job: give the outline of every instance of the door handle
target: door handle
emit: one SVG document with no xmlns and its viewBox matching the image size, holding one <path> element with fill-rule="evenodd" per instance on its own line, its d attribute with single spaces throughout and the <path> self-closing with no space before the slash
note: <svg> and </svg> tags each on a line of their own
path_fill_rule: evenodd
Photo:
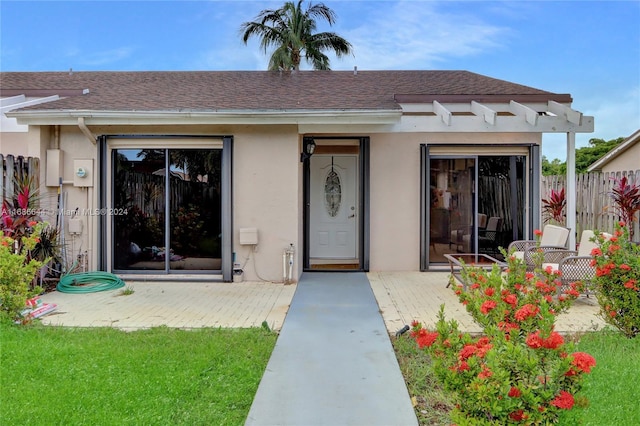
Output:
<svg viewBox="0 0 640 426">
<path fill-rule="evenodd" d="M 353 215 L 348 216 L 348 218 L 354 218 L 355 216 L 355 214 L 351 214 Z"/>
</svg>

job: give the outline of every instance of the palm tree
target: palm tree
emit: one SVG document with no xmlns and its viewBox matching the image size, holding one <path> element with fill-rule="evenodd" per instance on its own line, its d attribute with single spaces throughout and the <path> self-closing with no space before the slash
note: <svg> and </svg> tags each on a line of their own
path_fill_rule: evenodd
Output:
<svg viewBox="0 0 640 426">
<path fill-rule="evenodd" d="M 300 62 L 303 55 L 306 61 L 312 64 L 315 70 L 329 70 L 329 59 L 322 51 L 331 50 L 339 57 L 352 53 L 352 45 L 343 38 L 332 32 L 313 33 L 316 29 L 316 17 L 327 21 L 332 26 L 337 17 L 332 10 L 323 4 L 309 4 L 305 12 L 302 8 L 303 0 L 299 0 L 296 4 L 288 1 L 278 10 L 262 10 L 254 22 L 243 22 L 240 29 L 243 41 L 246 45 L 249 38 L 255 35 L 261 39 L 261 46 L 266 53 L 268 47 L 272 45 L 276 47 L 270 58 L 269 70 L 299 70 Z"/>
</svg>

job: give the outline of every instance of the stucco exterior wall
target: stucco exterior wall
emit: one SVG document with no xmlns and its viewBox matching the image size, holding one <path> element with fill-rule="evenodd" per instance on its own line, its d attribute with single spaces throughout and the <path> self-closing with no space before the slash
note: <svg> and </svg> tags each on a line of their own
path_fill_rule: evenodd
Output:
<svg viewBox="0 0 640 426">
<path fill-rule="evenodd" d="M 439 145 L 452 152 L 457 149 L 456 145 L 478 144 L 478 149 L 465 146 L 464 151 L 481 153 L 483 145 L 540 144 L 540 136 L 535 134 L 486 134 L 464 133 L 453 134 L 437 133 L 406 133 L 402 134 L 377 134 L 371 136 L 371 238 L 370 271 L 404 271 L 419 270 L 420 238 L 420 143 Z M 493 147 L 490 152 L 498 152 L 499 147 Z"/>
<path fill-rule="evenodd" d="M 635 170 L 640 169 L 640 142 L 636 142 L 635 144 L 627 149 L 615 158 L 610 161 L 602 167 L 602 172 L 613 172 Z"/>
<path fill-rule="evenodd" d="M 253 128 L 234 128 L 233 178 L 234 220 L 234 250 L 237 254 L 237 262 L 244 264 L 245 279 L 252 280 L 262 279 L 276 281 L 282 280 L 283 273 L 282 258 L 283 250 L 293 243 L 296 251 L 294 267 L 297 272 L 301 272 L 302 241 L 301 236 L 301 188 L 299 152 L 299 140 L 295 127 L 287 126 L 272 126 Z M 240 246 L 239 241 L 239 228 L 258 228 L 259 242 L 254 252 L 250 246 Z"/>
<path fill-rule="evenodd" d="M 301 164 L 299 160 L 299 138 L 294 126 L 201 126 L 196 128 L 166 127 L 133 128 L 129 127 L 92 127 L 93 134 L 183 135 L 187 134 L 212 135 L 232 135 L 234 139 L 233 152 L 233 233 L 236 262 L 243 266 L 246 280 L 264 279 L 270 281 L 282 280 L 282 251 L 292 243 L 296 249 L 295 270 L 301 272 L 301 199 Z M 60 148 L 63 153 L 63 191 L 66 195 L 65 211 L 97 208 L 97 148 L 75 126 L 61 127 L 60 136 Z M 90 269 L 96 269 L 98 216 L 86 215 L 82 217 L 84 228 L 82 235 L 73 237 L 67 233 L 66 238 L 69 245 L 73 241 L 74 252 L 72 258 L 76 256 L 81 248 L 88 251 Z M 95 181 L 93 188 L 81 188 L 73 186 L 75 159 L 93 159 Z M 254 227 L 258 229 L 259 243 L 255 251 L 249 246 L 240 246 L 239 241 L 239 228 Z M 49 208 L 56 208 L 57 200 L 56 194 L 57 188 L 47 188 L 51 195 L 47 197 Z M 44 143 L 44 153 L 41 158 L 45 159 L 48 143 Z M 68 218 L 64 220 L 67 228 Z M 112 181 L 109 173 L 108 182 Z"/>
<path fill-rule="evenodd" d="M 282 251 L 293 243 L 295 248 L 295 278 L 301 273 L 303 236 L 302 211 L 303 194 L 302 181 L 302 164 L 299 159 L 301 139 L 296 126 L 287 125 L 255 126 L 149 126 L 91 127 L 94 134 L 183 135 L 233 136 L 233 235 L 236 260 L 243 267 L 245 280 L 282 281 Z M 408 271 L 420 269 L 420 144 L 425 143 L 441 146 L 444 151 L 456 152 L 456 145 L 467 145 L 463 150 L 480 153 L 482 145 L 540 144 L 540 134 L 416 133 L 382 134 L 359 133 L 353 136 L 370 136 L 370 270 L 375 271 Z M 59 147 L 63 152 L 63 191 L 66 195 L 65 210 L 97 208 L 97 147 L 75 126 L 62 126 L 60 130 Z M 57 146 L 54 140 L 52 128 L 35 126 L 28 133 L 24 144 L 29 155 L 39 152 L 42 163 L 42 175 L 43 207 L 54 209 L 57 205 L 57 187 L 45 187 L 46 150 Z M 96 269 L 98 216 L 83 216 L 84 230 L 81 236 L 66 235 L 71 258 L 86 250 L 89 258 L 89 270 Z M 94 188 L 73 187 L 74 159 L 93 159 L 94 175 Z M 253 227 L 258 228 L 259 240 L 256 250 L 239 244 L 239 228 Z M 484 153 L 497 151 L 495 147 Z M 55 216 L 44 219 L 55 221 Z"/>
</svg>

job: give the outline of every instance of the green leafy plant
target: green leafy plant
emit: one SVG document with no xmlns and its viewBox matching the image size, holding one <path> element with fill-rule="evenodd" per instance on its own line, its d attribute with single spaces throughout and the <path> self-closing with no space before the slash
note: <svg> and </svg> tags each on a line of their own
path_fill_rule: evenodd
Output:
<svg viewBox="0 0 640 426">
<path fill-rule="evenodd" d="M 612 190 L 611 195 L 615 204 L 618 213 L 622 222 L 631 225 L 636 220 L 635 215 L 640 209 L 640 184 L 636 183 L 631 183 L 626 176 L 620 178 L 616 178 L 615 185 Z M 633 238 L 633 229 L 631 226 L 629 233 L 629 238 Z"/>
<path fill-rule="evenodd" d="M 1 209 L 0 230 L 4 231 L 4 235 L 12 237 L 17 245 L 17 250 L 21 251 L 23 242 L 21 237 L 31 235 L 33 226 L 39 222 L 37 206 L 39 197 L 34 177 L 28 176 L 24 178 L 16 180 L 14 185 L 16 191 L 13 197 L 3 199 Z"/>
<path fill-rule="evenodd" d="M 461 333 L 455 320 L 446 321 L 442 305 L 434 331 L 425 330 L 419 322 L 412 323 L 412 334 L 419 347 L 426 348 L 434 360 L 434 372 L 447 390 L 453 392 L 456 405 L 450 416 L 454 423 L 461 425 L 547 424 L 557 423 L 560 413 L 584 402 L 577 394 L 581 388 L 582 377 L 595 366 L 595 359 L 588 354 L 581 352 L 571 353 L 573 346 L 554 330 L 555 317 L 568 309 L 573 300 L 580 294 L 576 284 L 558 296 L 559 281 L 557 273 L 550 269 L 527 272 L 524 263 L 502 251 L 508 261 L 508 268 L 504 273 L 496 265 L 491 272 L 469 266 L 463 269 L 463 277 L 469 284 L 468 291 L 457 285 L 455 292 L 475 321 L 483 327 L 485 333 L 480 337 L 473 337 L 467 333 Z"/>
<path fill-rule="evenodd" d="M 543 212 L 546 213 L 547 217 L 546 221 L 553 220 L 560 224 L 563 223 L 566 216 L 565 210 L 566 204 L 565 189 L 563 188 L 558 191 L 551 189 L 550 196 L 546 199 L 542 199 L 543 207 Z"/>
<path fill-rule="evenodd" d="M 0 275 L 0 314 L 12 320 L 21 320 L 21 312 L 25 309 L 27 299 L 40 294 L 41 288 L 32 285 L 36 273 L 42 265 L 40 261 L 30 258 L 29 251 L 34 248 L 38 241 L 37 232 L 29 236 L 20 237 L 20 245 L 13 237 L 5 236 L 4 231 L 0 231 Z"/>
<path fill-rule="evenodd" d="M 630 338 L 638 336 L 640 332 L 640 246 L 630 241 L 629 236 L 629 229 L 624 222 L 619 222 L 612 238 L 605 240 L 602 235 L 596 237 L 600 247 L 592 251 L 593 258 L 592 264 L 596 269 L 595 277 L 593 282 L 601 309 L 600 314 L 605 321 L 618 329 L 626 336 Z"/>
</svg>

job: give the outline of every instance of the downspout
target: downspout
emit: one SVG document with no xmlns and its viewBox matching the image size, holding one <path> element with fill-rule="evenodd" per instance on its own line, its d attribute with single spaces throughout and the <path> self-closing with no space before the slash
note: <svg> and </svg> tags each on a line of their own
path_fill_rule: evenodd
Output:
<svg viewBox="0 0 640 426">
<path fill-rule="evenodd" d="M 90 215 L 87 219 L 87 231 L 88 247 L 91 252 L 88 269 L 94 269 L 93 265 L 97 264 L 97 250 L 94 250 L 93 244 L 94 240 L 93 235 L 93 230 L 95 226 L 94 220 L 98 217 L 94 215 Z M 94 172 L 92 177 L 93 181 L 93 185 L 87 188 L 87 209 L 92 209 L 95 204 L 94 199 L 94 189 L 95 185 L 98 185 L 98 173 L 95 173 L 96 167 L 94 167 Z M 85 123 L 84 117 L 78 117 L 78 126 L 82 133 L 91 141 L 93 145 L 97 147 L 97 138 L 90 130 Z"/>
<path fill-rule="evenodd" d="M 55 149 L 60 149 L 60 125 L 56 125 L 55 124 L 54 129 L 53 146 L 50 148 Z"/>
<path fill-rule="evenodd" d="M 97 144 L 97 139 L 96 137 L 85 124 L 84 117 L 79 117 L 78 120 L 78 126 L 82 132 L 93 144 L 95 147 Z"/>
</svg>

